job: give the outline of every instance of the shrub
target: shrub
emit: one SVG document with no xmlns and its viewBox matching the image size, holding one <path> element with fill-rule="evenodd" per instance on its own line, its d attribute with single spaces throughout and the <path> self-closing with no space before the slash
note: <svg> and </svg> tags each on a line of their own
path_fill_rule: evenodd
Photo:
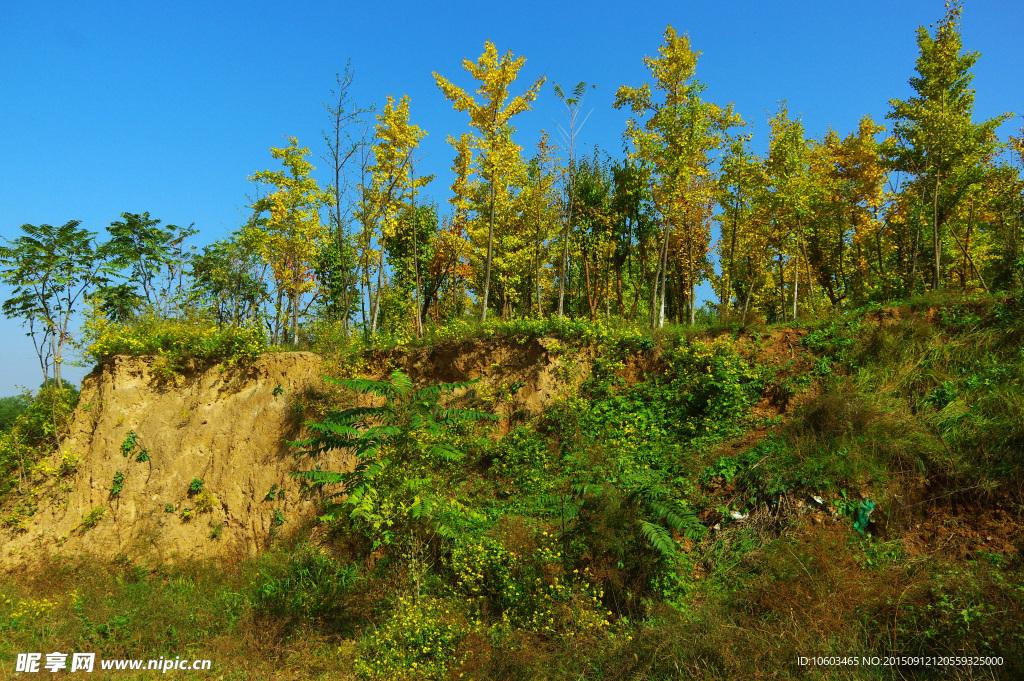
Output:
<svg viewBox="0 0 1024 681">
<path fill-rule="evenodd" d="M 394 679 L 412 678 L 426 680 L 447 681 L 453 669 L 467 661 L 469 654 L 463 645 L 470 635 L 483 633 L 481 621 L 471 619 L 465 603 L 458 600 L 426 597 L 416 601 L 406 597 L 401 597 L 392 615 L 371 633 L 364 642 L 364 652 L 356 662 L 356 673 L 369 681 L 390 681 Z"/>
<path fill-rule="evenodd" d="M 194 498 L 195 510 L 199 513 L 210 513 L 219 501 L 208 491 L 208 490 L 204 490 Z"/>
<path fill-rule="evenodd" d="M 149 312 L 127 323 L 111 323 L 95 305 L 87 314 L 83 330 L 84 339 L 80 343 L 84 355 L 98 364 L 117 354 L 157 356 L 161 360 L 157 367 L 166 378 L 174 378 L 184 362 L 193 359 L 225 361 L 229 363 L 257 357 L 268 349 L 264 330 L 257 326 L 218 326 L 212 319 L 202 316 L 168 320 Z"/>
</svg>

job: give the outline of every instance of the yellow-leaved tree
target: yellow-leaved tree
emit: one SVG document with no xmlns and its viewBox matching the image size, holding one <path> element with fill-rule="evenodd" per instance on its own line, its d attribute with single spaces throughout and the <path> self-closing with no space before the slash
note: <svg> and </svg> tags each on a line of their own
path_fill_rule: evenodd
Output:
<svg viewBox="0 0 1024 681">
<path fill-rule="evenodd" d="M 427 133 L 416 125 L 410 123 L 409 98 L 406 94 L 396 105 L 393 96 L 388 95 L 385 107 L 377 117 L 376 138 L 377 142 L 373 147 L 374 163 L 370 170 L 370 184 L 362 188 L 371 218 L 368 225 L 378 230 L 378 243 L 395 236 L 398 230 L 408 227 L 413 237 L 413 261 L 415 286 L 416 332 L 421 333 L 419 270 L 419 251 L 414 224 L 402 225 L 401 215 L 412 215 L 406 208 L 411 205 L 414 209 L 416 190 L 434 180 L 433 174 L 416 178 L 414 168 L 414 153 Z M 380 310 L 384 261 L 382 252 L 377 261 L 377 284 L 375 301 L 371 304 L 372 316 L 372 332 L 376 331 Z"/>
<path fill-rule="evenodd" d="M 712 153 L 724 144 L 727 130 L 744 123 L 730 105 L 723 107 L 703 101 L 700 96 L 706 86 L 693 78 L 699 53 L 691 49 L 688 36 L 678 34 L 670 24 L 666 29 L 658 58 L 645 57 L 644 61 L 665 99 L 660 103 L 653 100 L 649 83 L 639 87 L 621 86 L 616 94 L 614 108 L 629 107 L 637 117 L 651 115 L 642 126 L 635 117 L 628 120 L 626 134 L 634 146 L 630 156 L 636 161 L 649 163 L 653 170 L 652 198 L 663 232 L 659 265 L 652 288 L 651 311 L 652 325 L 663 326 L 668 282 L 671 231 L 674 226 L 680 237 L 676 241 L 686 294 L 690 323 L 694 321 L 694 299 L 695 285 L 707 270 L 707 257 L 710 244 L 707 222 L 711 216 L 709 206 L 714 194 L 712 175 Z M 660 307 L 657 301 L 660 287 Z"/>
<path fill-rule="evenodd" d="M 466 58 L 462 65 L 480 84 L 476 92 L 483 100 L 479 103 L 469 94 L 437 73 L 433 73 L 436 83 L 456 110 L 470 114 L 470 125 L 479 132 L 478 148 L 484 155 L 483 166 L 486 170 L 490 187 L 490 210 L 485 269 L 482 298 L 481 320 L 486 321 L 493 251 L 496 184 L 496 176 L 500 171 L 500 157 L 508 158 L 511 130 L 508 122 L 515 115 L 529 110 L 545 80 L 542 76 L 522 94 L 506 104 L 510 89 L 525 61 L 524 57 L 514 58 L 511 51 L 501 58 L 494 44 L 488 40 L 483 53 L 475 63 Z"/>
<path fill-rule="evenodd" d="M 291 326 L 290 343 L 298 345 L 298 323 L 304 294 L 316 292 L 316 282 L 312 275 L 315 259 L 329 237 L 329 229 L 320 219 L 320 209 L 329 198 L 310 175 L 314 167 L 305 158 L 311 154 L 307 147 L 298 148 L 297 137 L 288 137 L 288 147 L 270 149 L 273 158 L 281 160 L 284 169 L 259 171 L 248 179 L 272 190 L 252 202 L 253 215 L 241 235 L 273 270 L 276 288 L 275 317 L 271 341 L 275 344 L 281 342 L 289 320 Z"/>
</svg>

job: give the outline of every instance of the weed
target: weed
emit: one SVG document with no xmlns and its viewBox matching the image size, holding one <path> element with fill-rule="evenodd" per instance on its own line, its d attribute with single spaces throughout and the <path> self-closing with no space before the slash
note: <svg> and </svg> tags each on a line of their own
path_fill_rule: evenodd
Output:
<svg viewBox="0 0 1024 681">
<path fill-rule="evenodd" d="M 100 507 L 95 507 L 80 521 L 79 526 L 83 532 L 94 528 L 102 519 L 105 515 L 106 509 L 105 507 L 99 506 Z"/>
<path fill-rule="evenodd" d="M 129 457 L 134 450 L 138 437 L 133 430 L 130 430 L 126 433 L 125 438 L 120 447 L 120 451 L 125 458 Z"/>
<path fill-rule="evenodd" d="M 110 496 L 116 496 L 122 491 L 124 482 L 126 478 L 125 474 L 119 471 L 114 474 L 112 485 L 110 489 Z"/>
<path fill-rule="evenodd" d="M 204 490 L 195 497 L 193 501 L 195 505 L 195 509 L 197 513 L 211 513 L 218 501 L 208 490 Z"/>
</svg>

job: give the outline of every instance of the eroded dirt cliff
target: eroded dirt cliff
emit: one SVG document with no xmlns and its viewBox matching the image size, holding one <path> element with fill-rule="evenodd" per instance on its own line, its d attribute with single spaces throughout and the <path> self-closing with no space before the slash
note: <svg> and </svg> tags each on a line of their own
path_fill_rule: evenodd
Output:
<svg viewBox="0 0 1024 681">
<path fill-rule="evenodd" d="M 316 500 L 299 498 L 297 485 L 287 474 L 302 467 L 282 440 L 299 434 L 288 398 L 321 381 L 320 358 L 311 352 L 267 354 L 248 366 L 210 367 L 186 374 L 177 385 L 153 376 L 151 359 L 138 357 L 115 357 L 83 379 L 80 402 L 63 449 L 76 472 L 53 479 L 45 487 L 36 490 L 37 509 L 22 527 L 9 531 L 0 554 L 0 565 L 12 566 L 44 551 L 67 554 L 90 553 L 165 561 L 178 556 L 204 557 L 231 551 L 250 552 L 261 547 L 272 533 L 315 513 Z M 194 479 L 202 480 L 202 492 L 189 491 Z M 134 446 L 123 447 L 130 432 L 135 434 Z M 273 487 L 273 500 L 266 498 Z"/>
<path fill-rule="evenodd" d="M 63 441 L 64 464 L 56 454 L 45 463 L 50 475 L 37 476 L 35 488 L 23 490 L 20 503 L 33 511 L 20 525 L 4 530 L 0 567 L 8 568 L 31 561 L 43 551 L 68 555 L 85 553 L 161 562 L 183 557 L 250 555 L 265 547 L 275 534 L 287 532 L 316 516 L 321 497 L 303 493 L 289 473 L 311 467 L 309 460 L 296 460 L 285 441 L 304 437 L 294 401 L 322 384 L 320 357 L 308 352 L 268 354 L 248 365 L 196 367 L 175 384 L 155 375 L 151 358 L 119 356 L 102 365 L 85 378 L 70 433 Z M 472 397 L 505 416 L 498 430 L 507 430 L 514 418 L 537 414 L 589 371 L 589 352 L 575 348 L 563 348 L 551 339 L 511 340 L 454 342 L 424 349 L 391 351 L 368 356 L 371 377 L 384 378 L 392 366 L 406 371 L 418 385 L 481 379 Z M 338 471 L 347 464 L 343 452 L 321 458 L 320 466 Z M 193 480 L 202 480 L 202 491 L 191 489 Z M 125 442 L 134 433 L 134 444 Z"/>
</svg>

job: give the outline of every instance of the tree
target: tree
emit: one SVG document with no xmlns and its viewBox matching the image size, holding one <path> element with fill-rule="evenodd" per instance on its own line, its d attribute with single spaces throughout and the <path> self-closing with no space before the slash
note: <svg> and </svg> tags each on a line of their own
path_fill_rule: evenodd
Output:
<svg viewBox="0 0 1024 681">
<path fill-rule="evenodd" d="M 649 83 L 637 88 L 623 86 L 618 89 L 613 107 L 618 109 L 628 106 L 636 116 L 651 115 L 642 128 L 635 118 L 628 118 L 626 136 L 635 146 L 630 158 L 650 163 L 654 178 L 652 197 L 663 226 L 663 233 L 659 268 L 652 286 L 651 324 L 658 327 L 664 323 L 668 278 L 671 229 L 684 230 L 683 240 L 686 257 L 687 296 L 692 324 L 695 306 L 693 298 L 699 267 L 703 269 L 709 245 L 703 237 L 711 211 L 699 208 L 707 205 L 712 184 L 706 180 L 711 172 L 711 152 L 721 147 L 728 129 L 744 123 L 730 105 L 723 107 L 704 102 L 699 96 L 706 86 L 693 78 L 699 53 L 691 49 L 688 37 L 679 35 L 669 24 L 657 58 L 645 57 L 644 61 L 664 96 L 664 102 L 653 102 Z M 659 276 L 661 300 L 658 309 Z"/>
<path fill-rule="evenodd" d="M 486 265 L 482 303 L 481 321 L 486 321 L 493 249 L 494 221 L 495 174 L 497 170 L 496 158 L 504 136 L 510 135 L 508 124 L 512 116 L 529 110 L 546 78 L 542 76 L 521 95 L 515 98 L 505 106 L 509 89 L 525 62 L 525 57 L 513 58 L 511 50 L 503 57 L 499 58 L 496 47 L 488 39 L 483 53 L 475 64 L 468 59 L 463 60 L 463 67 L 481 84 L 476 93 L 484 99 L 479 105 L 473 97 L 435 72 L 433 76 L 438 86 L 457 111 L 469 113 L 471 126 L 477 129 L 488 166 L 491 202 Z"/>
<path fill-rule="evenodd" d="M 315 283 L 310 273 L 328 234 L 326 227 L 321 221 L 319 211 L 327 198 L 310 174 L 314 167 L 304 158 L 311 154 L 308 148 L 299 148 L 296 137 L 288 137 L 288 147 L 270 149 L 272 156 L 280 160 L 287 170 L 257 172 L 250 180 L 274 187 L 274 191 L 256 199 L 251 205 L 253 216 L 243 234 L 273 270 L 278 290 L 273 343 L 277 341 L 281 325 L 282 297 L 287 295 L 288 307 L 283 319 L 291 321 L 291 341 L 297 347 L 301 297 L 306 293 L 315 290 Z"/>
<path fill-rule="evenodd" d="M 989 163 L 1000 146 L 995 133 L 998 127 L 1013 114 L 1006 113 L 975 125 L 972 120 L 975 91 L 969 87 L 974 77 L 970 70 L 981 56 L 978 52 L 963 52 L 959 27 L 963 4 L 960 0 L 947 3 L 947 12 L 936 28 L 934 36 L 922 26 L 917 30 L 917 41 L 920 53 L 916 63 L 917 75 L 908 81 L 917 95 L 906 100 L 890 99 L 891 112 L 886 117 L 894 122 L 892 139 L 886 143 L 885 153 L 890 168 L 907 173 L 913 178 L 914 190 L 923 197 L 930 194 L 933 245 L 932 288 L 938 291 L 942 285 L 942 241 L 945 224 L 969 189 L 983 180 L 983 166 Z"/>
<path fill-rule="evenodd" d="M 463 458 L 465 454 L 445 437 L 456 425 L 483 420 L 498 420 L 495 416 L 479 411 L 443 407 L 439 401 L 442 395 L 466 388 L 476 382 L 442 384 L 416 389 L 407 375 L 396 369 L 387 381 L 326 379 L 343 388 L 382 399 L 384 404 L 373 407 L 356 407 L 329 414 L 323 421 L 305 423 L 312 438 L 290 444 L 314 459 L 327 452 L 340 449 L 354 456 L 352 471 L 343 473 L 316 469 L 295 472 L 291 475 L 316 486 L 341 485 L 326 499 L 324 520 L 337 520 L 345 516 L 373 527 L 376 542 L 389 543 L 392 534 L 389 527 L 398 519 L 388 513 L 388 509 L 419 518 L 429 518 L 432 510 L 431 500 L 422 493 L 431 488 L 430 478 L 438 467 Z M 391 495 L 399 496 L 398 503 L 382 503 Z M 422 483 L 411 489 L 410 483 Z M 345 497 L 340 503 L 332 500 Z"/>
<path fill-rule="evenodd" d="M 29 328 L 27 335 L 32 338 L 44 377 L 49 378 L 51 365 L 59 388 L 64 349 L 70 338 L 68 327 L 77 307 L 89 290 L 106 281 L 106 276 L 113 273 L 112 267 L 105 262 L 100 251 L 94 247 L 94 233 L 79 228 L 80 221 L 72 220 L 59 227 L 44 224 L 37 227 L 30 224 L 22 225 L 23 235 L 0 248 L 0 280 L 13 288 L 13 296 L 3 303 L 2 310 L 7 318 L 20 318 Z"/>
<path fill-rule="evenodd" d="M 144 305 L 166 316 L 179 304 L 182 293 L 185 266 L 184 241 L 198 232 L 191 226 L 184 228 L 174 225 L 160 226 L 161 220 L 151 218 L 149 212 L 135 214 L 121 213 L 122 221 L 114 221 L 106 228 L 111 237 L 101 248 L 113 267 L 129 270 L 127 278 L 132 283 L 115 286 L 104 286 L 98 292 L 104 301 L 103 308 L 113 320 L 126 319 L 137 306 Z"/>
<path fill-rule="evenodd" d="M 321 269 L 330 268 L 329 295 L 332 299 L 327 306 L 341 322 L 346 336 L 349 332 L 351 308 L 350 294 L 353 287 L 351 281 L 350 247 L 347 229 L 348 220 L 342 216 L 352 214 L 352 206 L 342 209 L 342 197 L 347 193 L 348 177 L 345 166 L 361 148 L 363 141 L 354 139 L 350 132 L 350 126 L 362 123 L 362 115 L 374 111 L 374 105 L 363 110 L 352 101 L 349 91 L 354 78 L 350 61 L 345 68 L 344 75 L 336 74 L 337 91 L 331 90 L 332 104 L 323 104 L 329 115 L 330 129 L 321 132 L 329 153 L 321 159 L 329 163 L 333 181 L 328 188 L 330 215 L 334 228 L 334 247 L 326 254 L 328 262 L 321 262 Z"/>
<path fill-rule="evenodd" d="M 191 268 L 192 280 L 192 304 L 211 314 L 219 326 L 244 324 L 259 319 L 262 305 L 270 298 L 266 283 L 268 265 L 262 259 L 251 240 L 241 238 L 236 234 L 232 238 L 218 241 L 206 247 L 192 258 Z"/>
<path fill-rule="evenodd" d="M 402 217 L 411 205 L 414 209 L 416 190 L 432 181 L 433 175 L 415 177 L 414 166 L 414 153 L 427 133 L 414 124 L 410 124 L 409 96 L 403 96 L 396 107 L 393 96 L 388 95 L 386 104 L 378 119 L 376 134 L 377 144 L 373 145 L 374 165 L 369 169 L 371 182 L 367 196 L 370 205 L 371 223 L 380 220 L 380 243 L 387 239 L 393 239 L 401 226 Z M 412 219 L 406 225 L 411 232 L 414 275 L 416 282 L 417 333 L 421 333 L 419 313 L 419 281 L 416 275 L 419 270 L 418 240 Z M 373 307 L 372 330 L 376 331 L 381 299 L 384 258 L 380 257 L 378 265 L 378 281 L 376 303 Z"/>
<path fill-rule="evenodd" d="M 575 143 L 577 135 L 589 117 L 589 113 L 581 122 L 579 117 L 588 83 L 581 81 L 571 91 L 572 97 L 566 97 L 562 89 L 558 84 L 554 84 L 553 88 L 557 98 L 565 105 L 569 128 L 567 132 L 560 124 L 558 127 L 569 156 L 565 175 L 563 175 L 563 193 L 566 199 L 565 223 L 562 240 L 563 244 L 559 285 L 558 317 L 562 319 L 566 277 L 568 272 L 570 234 L 572 227 L 575 190 L 576 170 Z M 597 85 L 591 85 L 592 90 Z"/>
<path fill-rule="evenodd" d="M 765 169 L 773 202 L 772 236 L 778 258 L 780 283 L 779 288 L 781 318 L 785 320 L 785 265 L 790 264 L 792 273 L 792 319 L 796 321 L 798 310 L 800 271 L 800 254 L 805 242 L 804 230 L 811 213 L 813 203 L 812 195 L 816 187 L 811 183 L 810 166 L 810 147 L 804 135 L 802 121 L 790 119 L 787 108 L 784 101 L 778 111 L 769 121 L 771 135 Z M 813 286 L 809 280 L 808 287 Z"/>
</svg>

